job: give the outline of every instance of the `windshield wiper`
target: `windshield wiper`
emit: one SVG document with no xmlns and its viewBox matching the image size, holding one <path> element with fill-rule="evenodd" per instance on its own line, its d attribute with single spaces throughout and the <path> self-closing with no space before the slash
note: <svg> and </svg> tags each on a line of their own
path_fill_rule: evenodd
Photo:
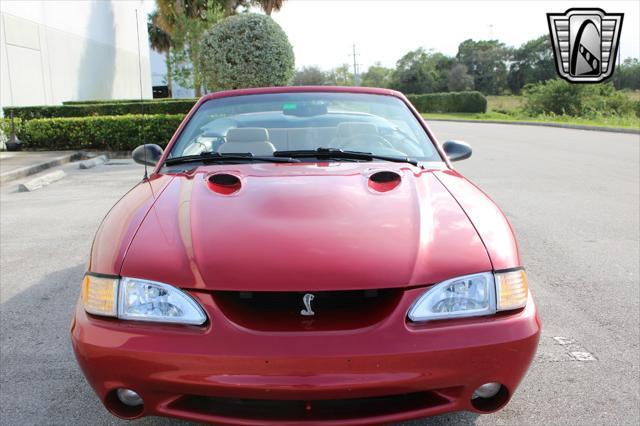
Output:
<svg viewBox="0 0 640 426">
<path fill-rule="evenodd" d="M 301 150 L 279 151 L 274 152 L 274 157 L 287 157 L 291 158 L 308 157 L 315 157 L 321 159 L 351 159 L 367 161 L 371 161 L 375 159 L 393 162 L 401 162 L 410 164 L 418 167 L 419 165 L 418 161 L 410 159 L 409 157 L 402 157 L 379 155 L 366 152 L 354 151 L 347 151 L 335 148 L 318 148 L 314 150 Z"/>
<path fill-rule="evenodd" d="M 286 163 L 299 162 L 301 161 L 290 157 L 288 158 L 281 158 L 285 156 L 255 156 L 251 153 L 238 153 L 222 154 L 215 152 L 204 152 L 197 155 L 191 155 L 172 158 L 168 158 L 165 162 L 165 165 L 173 165 L 192 162 L 201 162 L 208 163 L 215 162 L 238 161 L 258 161 L 278 163 Z"/>
</svg>

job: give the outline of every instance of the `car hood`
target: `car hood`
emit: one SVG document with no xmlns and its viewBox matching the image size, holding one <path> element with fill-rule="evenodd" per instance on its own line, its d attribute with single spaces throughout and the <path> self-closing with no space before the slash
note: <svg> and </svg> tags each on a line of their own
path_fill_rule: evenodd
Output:
<svg viewBox="0 0 640 426">
<path fill-rule="evenodd" d="M 458 275 L 491 270 L 491 262 L 480 238 L 461 207 L 432 172 L 402 163 L 331 163 L 249 164 L 226 166 L 205 166 L 175 176 L 150 209 L 132 241 L 123 262 L 121 275 L 149 279 L 187 288 L 215 290 L 278 291 L 311 291 L 407 287 L 433 283 Z M 209 183 L 211 175 L 221 173 L 235 175 L 242 185 L 237 192 L 226 195 L 215 192 Z M 369 177 L 379 171 L 393 172 L 400 176 L 400 183 L 393 189 L 382 193 L 371 188 Z"/>
</svg>

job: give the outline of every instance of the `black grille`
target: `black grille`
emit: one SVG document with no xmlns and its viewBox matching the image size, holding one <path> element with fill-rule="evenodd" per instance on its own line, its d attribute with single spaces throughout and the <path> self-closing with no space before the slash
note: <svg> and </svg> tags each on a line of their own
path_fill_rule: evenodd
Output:
<svg viewBox="0 0 640 426">
<path fill-rule="evenodd" d="M 308 292 L 235 292 L 223 291 L 213 293 L 216 303 L 227 318 L 247 328 L 267 331 L 328 330 L 352 329 L 365 327 L 380 321 L 392 312 L 401 296 L 401 289 L 381 289 L 378 290 L 330 291 Z M 304 315 L 300 312 L 306 309 L 303 299 L 306 294 L 313 294 L 310 306 L 315 315 Z"/>
<path fill-rule="evenodd" d="M 274 421 L 336 420 L 403 413 L 431 408 L 449 403 L 448 400 L 434 392 L 416 392 L 397 395 L 363 398 L 324 400 L 270 400 L 229 398 L 194 396 L 184 396 L 173 402 L 168 408 L 208 415 L 240 419 L 258 419 Z"/>
</svg>

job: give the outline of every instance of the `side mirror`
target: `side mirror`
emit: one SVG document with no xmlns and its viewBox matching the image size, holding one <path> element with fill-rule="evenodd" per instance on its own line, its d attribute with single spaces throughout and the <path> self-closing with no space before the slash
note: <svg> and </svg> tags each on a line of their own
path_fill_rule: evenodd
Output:
<svg viewBox="0 0 640 426">
<path fill-rule="evenodd" d="M 472 149 L 470 145 L 461 141 L 449 140 L 443 143 L 443 148 L 446 154 L 450 161 L 458 161 L 463 160 L 469 158 L 472 154 Z"/>
<path fill-rule="evenodd" d="M 138 146 L 134 149 L 132 153 L 132 157 L 135 162 L 139 164 L 151 166 L 155 166 L 161 158 L 163 151 L 161 147 L 155 144 L 146 144 Z"/>
</svg>

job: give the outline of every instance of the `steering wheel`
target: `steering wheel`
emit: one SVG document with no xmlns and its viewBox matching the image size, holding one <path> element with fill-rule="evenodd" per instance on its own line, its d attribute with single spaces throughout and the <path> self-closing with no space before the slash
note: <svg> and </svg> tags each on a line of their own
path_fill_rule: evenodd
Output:
<svg viewBox="0 0 640 426">
<path fill-rule="evenodd" d="M 388 148 L 396 150 L 393 144 L 383 137 L 378 135 L 372 134 L 357 134 L 352 136 L 344 138 L 337 146 L 339 148 L 350 148 L 348 147 L 367 148 L 373 144 L 376 146 L 384 148 Z"/>
</svg>

